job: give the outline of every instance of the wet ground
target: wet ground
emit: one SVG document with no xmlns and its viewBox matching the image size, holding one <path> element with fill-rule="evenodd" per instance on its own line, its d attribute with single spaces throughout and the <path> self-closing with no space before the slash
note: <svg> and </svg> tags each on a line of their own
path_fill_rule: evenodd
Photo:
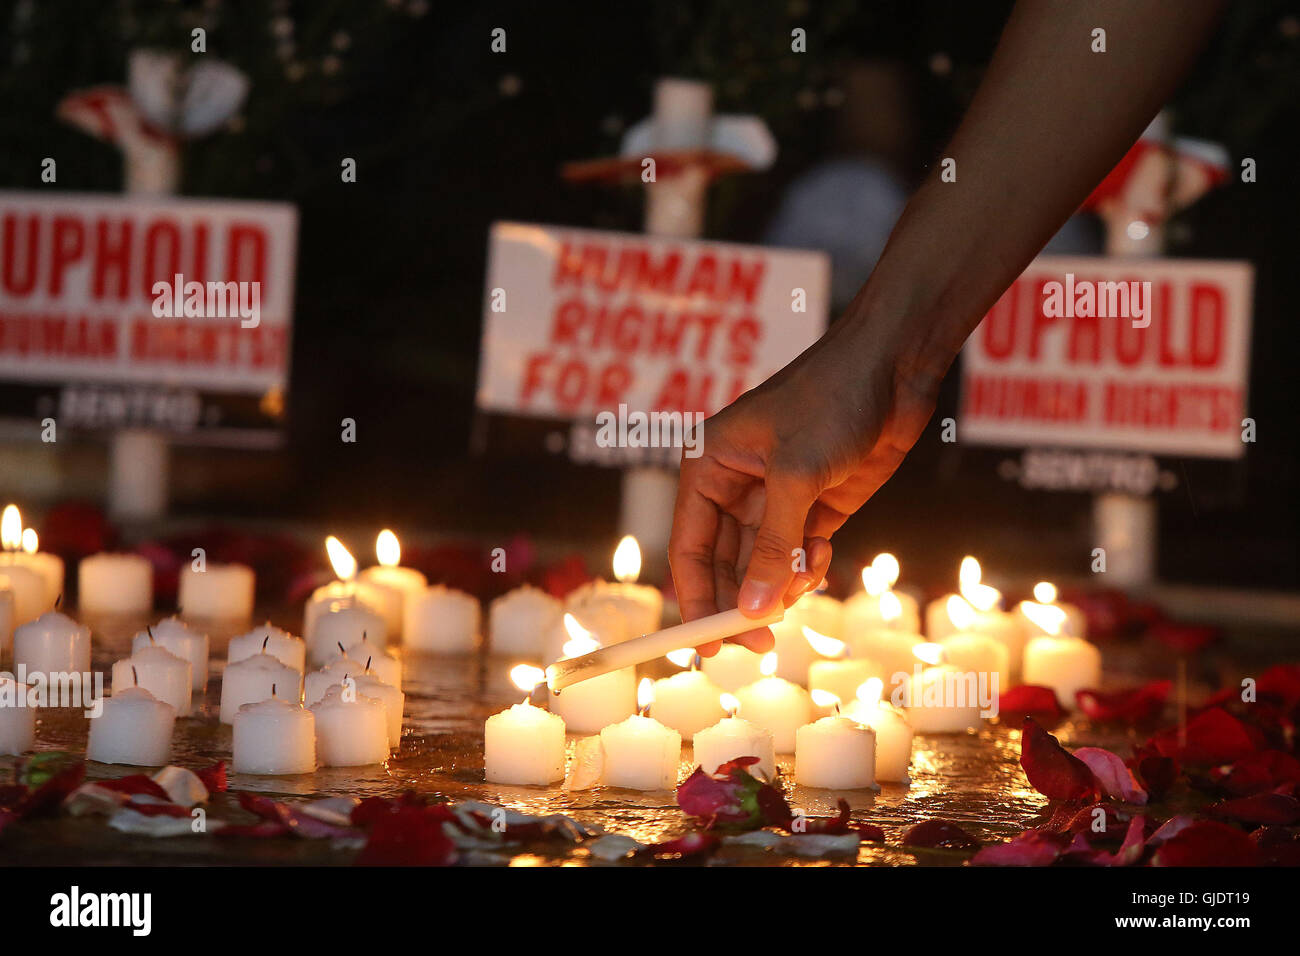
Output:
<svg viewBox="0 0 1300 956">
<path fill-rule="evenodd" d="M 394 795 L 410 789 L 455 800 L 472 799 L 531 814 L 561 813 L 645 843 L 669 839 L 691 828 L 671 794 L 602 789 L 570 793 L 559 788 L 509 787 L 483 782 L 483 720 L 522 698 L 506 676 L 511 661 L 494 658 L 411 656 L 405 658 L 406 713 L 401 748 L 381 767 L 323 769 L 309 775 L 265 777 L 230 773 L 229 788 L 293 799 L 338 796 Z M 934 818 L 951 819 L 985 842 L 1008 838 L 1035 822 L 1047 801 L 1030 787 L 1019 766 L 1019 732 L 991 723 L 978 733 L 916 737 L 910 785 L 885 784 L 876 792 L 836 793 L 785 785 L 791 806 L 810 815 L 833 815 L 840 795 L 849 799 L 855 819 L 883 827 L 887 844 L 862 844 L 855 862 L 868 865 L 960 865 L 966 855 L 945 851 L 904 852 L 899 846 L 902 833 L 915 823 Z M 205 834 L 158 838 L 122 834 L 107 827 L 101 817 L 23 820 L 0 839 L 0 864 L 348 864 L 357 850 L 299 838 L 223 839 Z M 171 763 L 193 769 L 231 758 L 231 729 L 217 721 L 220 676 L 231 628 L 213 625 L 212 674 L 203 706 L 192 718 L 177 720 Z M 37 749 L 84 753 L 88 722 L 80 711 L 45 711 L 38 729 Z M 597 864 L 585 849 L 549 847 L 514 854 L 484 853 L 470 862 L 505 865 Z M 94 668 L 108 671 L 113 661 L 126 655 L 131 634 L 144 622 L 90 622 L 94 631 Z M 853 862 L 845 859 L 792 860 L 751 848 L 727 847 L 709 863 L 820 865 Z M 1096 732 L 1084 722 L 1066 723 L 1054 730 L 1067 746 L 1093 744 L 1128 752 L 1125 738 Z M 219 794 L 208 807 L 209 818 L 252 822 L 230 794 Z M 123 776 L 138 769 L 91 763 L 89 780 Z M 683 748 L 682 779 L 693 767 L 689 744 Z M 7 778 L 16 758 L 0 757 L 0 779 Z M 792 756 L 777 759 L 786 780 L 792 776 Z M 298 623 L 288 617 L 276 622 L 295 629 Z"/>
</svg>

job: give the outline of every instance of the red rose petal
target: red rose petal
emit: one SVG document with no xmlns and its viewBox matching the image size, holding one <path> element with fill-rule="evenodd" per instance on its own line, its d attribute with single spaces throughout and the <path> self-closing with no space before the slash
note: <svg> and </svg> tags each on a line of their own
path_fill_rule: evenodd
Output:
<svg viewBox="0 0 1300 956">
<path fill-rule="evenodd" d="M 922 822 L 911 827 L 903 836 L 903 845 L 930 848 L 944 848 L 967 849 L 980 847 L 980 842 L 964 830 L 952 822 L 937 819 Z"/>
<path fill-rule="evenodd" d="M 1197 821 L 1159 845 L 1151 861 L 1153 866 L 1209 866 L 1222 867 L 1255 866 L 1261 862 L 1261 852 L 1246 834 L 1234 827 L 1214 821 Z"/>
<path fill-rule="evenodd" d="M 1207 813 L 1218 818 L 1246 823 L 1284 825 L 1300 823 L 1300 799 L 1284 793 L 1270 792 L 1222 801 L 1207 808 Z"/>
<path fill-rule="evenodd" d="M 1137 688 L 1106 693 L 1096 689 L 1087 689 L 1076 692 L 1076 700 L 1084 714 L 1092 721 L 1119 723 L 1134 725 L 1156 719 L 1162 712 L 1172 685 L 1171 680 L 1157 680 Z"/>
<path fill-rule="evenodd" d="M 1174 758 L 1183 763 L 1210 765 L 1233 763 L 1258 749 L 1249 729 L 1239 720 L 1220 708 L 1215 707 L 1201 712 L 1191 719 L 1185 727 L 1185 744 L 1180 739 L 1179 728 L 1170 728 L 1153 737 L 1151 743 L 1161 755 Z"/>
<path fill-rule="evenodd" d="M 1005 843 L 982 847 L 971 860 L 972 866 L 1048 866 L 1063 854 L 1060 837 L 1033 830 L 1029 830 Z"/>
<path fill-rule="evenodd" d="M 430 812 L 438 808 L 431 807 L 402 806 L 395 811 L 378 817 L 371 829 L 366 844 L 355 861 L 359 865 L 402 866 L 440 866 L 452 864 L 457 856 L 456 846 L 444 831 L 445 814 Z"/>
<path fill-rule="evenodd" d="M 1032 716 L 1049 723 L 1059 721 L 1065 714 L 1053 689 L 1035 685 L 1018 685 L 1001 694 L 999 700 L 999 716 L 1008 724 L 1020 721 L 1027 716 Z"/>
<path fill-rule="evenodd" d="M 1092 772 L 1086 764 L 1065 750 L 1054 736 L 1048 733 L 1031 717 L 1026 717 L 1023 725 L 1020 762 L 1032 786 L 1050 799 L 1073 800 L 1084 800 L 1094 796 L 1097 788 Z"/>
<path fill-rule="evenodd" d="M 1148 794 L 1138 783 L 1122 759 L 1110 751 L 1094 747 L 1084 747 L 1074 750 L 1073 755 L 1087 765 L 1108 797 L 1132 804 L 1143 805 L 1147 803 Z"/>
<path fill-rule="evenodd" d="M 719 845 L 720 839 L 715 835 L 703 832 L 690 832 L 679 838 L 647 846 L 639 852 L 659 861 L 674 861 L 711 853 Z"/>
<path fill-rule="evenodd" d="M 1224 770 L 1216 769 L 1215 776 L 1229 793 L 1240 796 L 1272 790 L 1284 784 L 1300 783 L 1300 760 L 1282 751 L 1266 750 L 1247 755 Z"/>
<path fill-rule="evenodd" d="M 220 761 L 211 766 L 194 772 L 210 793 L 225 792 L 227 788 L 226 761 Z"/>
<path fill-rule="evenodd" d="M 1159 800 L 1170 790 L 1177 776 L 1177 764 L 1172 758 L 1157 756 L 1143 756 L 1137 762 L 1137 775 L 1152 800 Z"/>
<path fill-rule="evenodd" d="M 171 798 L 163 788 L 151 778 L 142 774 L 135 774 L 113 780 L 98 781 L 96 785 L 105 789 L 130 795 L 145 794 L 158 798 L 164 801 L 171 802 Z"/>
</svg>

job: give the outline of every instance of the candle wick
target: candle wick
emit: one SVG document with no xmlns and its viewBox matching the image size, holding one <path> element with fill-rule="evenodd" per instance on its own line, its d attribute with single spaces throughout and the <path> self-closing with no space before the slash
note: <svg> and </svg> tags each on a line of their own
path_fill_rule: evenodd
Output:
<svg viewBox="0 0 1300 956">
<path fill-rule="evenodd" d="M 363 629 L 363 637 L 362 639 L 364 643 L 367 639 L 368 632 L 367 631 Z"/>
<path fill-rule="evenodd" d="M 373 658 L 372 656 L 368 656 L 365 667 L 365 672 L 370 672 L 371 662 Z"/>
<path fill-rule="evenodd" d="M 269 641 L 270 634 L 268 633 L 264 639 L 262 647 L 262 651 L 265 652 L 268 645 Z"/>
<path fill-rule="evenodd" d="M 346 656 L 346 650 L 344 646 L 341 641 L 335 643 L 340 648 L 341 655 Z"/>
<path fill-rule="evenodd" d="M 276 691 L 277 685 L 274 681 L 271 688 L 271 696 L 273 699 L 276 695 Z"/>
<path fill-rule="evenodd" d="M 54 607 L 56 611 L 61 609 L 60 608 L 63 597 L 63 593 L 61 591 L 54 602 Z"/>
<path fill-rule="evenodd" d="M 156 639 L 152 631 L 151 626 L 146 626 L 146 631 L 150 639 L 150 643 L 156 644 Z"/>
<path fill-rule="evenodd" d="M 139 686 L 138 677 L 138 673 L 135 665 L 132 665 L 133 683 L 137 686 Z"/>
</svg>

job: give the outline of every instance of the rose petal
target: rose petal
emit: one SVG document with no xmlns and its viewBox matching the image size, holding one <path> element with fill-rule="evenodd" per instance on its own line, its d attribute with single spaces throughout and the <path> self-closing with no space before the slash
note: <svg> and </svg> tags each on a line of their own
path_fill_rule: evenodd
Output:
<svg viewBox="0 0 1300 956">
<path fill-rule="evenodd" d="M 371 829 L 365 845 L 356 859 L 357 865 L 408 866 L 443 866 L 455 862 L 458 852 L 454 843 L 444 830 L 446 814 L 438 811 L 439 807 L 422 807 L 406 805 L 378 817 Z"/>
<path fill-rule="evenodd" d="M 1215 707 L 1203 711 L 1188 721 L 1185 730 L 1185 744 L 1180 738 L 1179 728 L 1170 728 L 1153 737 L 1151 743 L 1161 755 L 1173 758 L 1182 763 L 1209 765 L 1233 763 L 1258 749 L 1247 726 L 1221 708 Z"/>
<path fill-rule="evenodd" d="M 1096 784 L 1092 772 L 1086 764 L 1061 747 L 1056 737 L 1048 733 L 1031 717 L 1026 717 L 1023 724 L 1020 763 L 1033 787 L 1048 798 L 1073 801 L 1088 799 L 1096 793 Z"/>
<path fill-rule="evenodd" d="M 1208 807 L 1206 812 L 1217 818 L 1247 823 L 1285 825 L 1300 823 L 1300 800 L 1288 794 L 1269 792 L 1219 802 Z"/>
<path fill-rule="evenodd" d="M 110 780 L 97 781 L 97 785 L 105 789 L 122 793 L 127 795 L 146 794 L 164 800 L 171 801 L 167 791 L 150 777 L 142 774 L 134 774 L 127 776 Z"/>
<path fill-rule="evenodd" d="M 1028 830 L 1007 842 L 984 847 L 978 851 L 971 860 L 972 866 L 1046 866 L 1056 861 L 1062 853 L 1061 841 L 1058 837 L 1035 830 Z"/>
<path fill-rule="evenodd" d="M 1065 714 L 1053 689 L 1035 685 L 1018 685 L 1002 693 L 999 698 L 999 717 L 1008 724 L 1022 721 L 1024 717 L 1031 715 L 1048 723 L 1059 721 Z"/>
<path fill-rule="evenodd" d="M 226 761 L 220 761 L 211 766 L 194 772 L 210 793 L 223 792 L 227 790 Z"/>
<path fill-rule="evenodd" d="M 1151 862 L 1153 866 L 1208 866 L 1223 867 L 1254 866 L 1260 863 L 1261 855 L 1258 849 L 1246 834 L 1234 827 L 1213 821 L 1197 821 L 1166 840 L 1157 848 Z"/>
<path fill-rule="evenodd" d="M 1177 764 L 1172 758 L 1157 756 L 1144 756 L 1138 760 L 1138 775 L 1151 799 L 1160 800 L 1169 790 L 1175 781 L 1177 774 Z"/>
<path fill-rule="evenodd" d="M 1157 718 L 1163 710 L 1172 685 L 1171 680 L 1157 680 L 1137 688 L 1107 693 L 1093 689 L 1087 689 L 1076 692 L 1076 700 L 1084 714 L 1092 721 L 1121 723 L 1135 725 Z"/>
<path fill-rule="evenodd" d="M 638 852 L 659 861 L 675 861 L 712 853 L 720 843 L 719 837 L 710 833 L 693 831 L 679 838 L 647 846 Z"/>
<path fill-rule="evenodd" d="M 1300 783 L 1300 760 L 1282 751 L 1276 750 L 1266 750 L 1247 755 L 1226 768 L 1216 768 L 1213 774 L 1220 782 L 1224 789 L 1235 795 L 1242 796 L 1275 789 L 1284 784 Z"/>
<path fill-rule="evenodd" d="M 1085 747 L 1074 750 L 1073 755 L 1087 765 L 1108 796 L 1131 804 L 1144 805 L 1148 800 L 1148 794 L 1138 783 L 1122 759 L 1110 751 L 1094 747 Z"/>
<path fill-rule="evenodd" d="M 941 847 L 959 849 L 977 848 L 981 845 L 979 841 L 954 823 L 937 819 L 922 822 L 911 827 L 903 836 L 903 845 L 930 848 L 937 848 Z"/>
</svg>

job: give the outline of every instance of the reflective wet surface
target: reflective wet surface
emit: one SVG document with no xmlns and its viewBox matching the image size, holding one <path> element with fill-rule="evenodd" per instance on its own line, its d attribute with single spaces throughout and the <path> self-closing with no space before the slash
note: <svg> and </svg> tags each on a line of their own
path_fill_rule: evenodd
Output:
<svg viewBox="0 0 1300 956">
<path fill-rule="evenodd" d="M 571 792 L 555 787 L 508 787 L 483 782 L 483 721 L 521 698 L 506 678 L 511 659 L 405 655 L 406 710 L 401 748 L 385 764 L 362 768 L 330 768 L 299 776 L 229 775 L 229 787 L 291 799 L 339 796 L 395 795 L 411 789 L 456 800 L 472 799 L 530 814 L 560 813 L 645 843 L 670 839 L 692 828 L 671 794 L 605 789 Z M 777 758 L 790 805 L 810 815 L 833 815 L 840 795 L 849 800 L 855 819 L 883 827 L 887 844 L 861 844 L 856 863 L 883 865 L 959 865 L 966 855 L 942 850 L 903 851 L 900 836 L 912 825 L 935 817 L 954 821 L 983 841 L 1003 840 L 1034 824 L 1047 801 L 1030 787 L 1019 766 L 1019 732 L 992 722 L 978 733 L 916 737 L 910 785 L 881 784 L 881 790 L 840 793 L 792 786 L 793 757 Z M 0 840 L 0 863 L 189 864 L 193 863 L 348 864 L 356 848 L 297 838 L 225 839 L 203 834 L 161 838 L 123 834 L 106 827 L 102 817 L 60 817 L 13 825 Z M 177 720 L 171 763 L 193 769 L 231 758 L 231 729 L 216 720 L 228 637 L 247 627 L 213 624 L 212 673 L 203 705 L 192 718 Z M 42 711 L 36 749 L 84 753 L 89 720 L 78 710 Z M 481 853 L 468 862 L 499 865 L 608 864 L 595 859 L 585 848 L 547 846 L 516 853 Z M 128 652 L 130 637 L 143 621 L 89 621 L 94 631 L 94 668 L 106 671 Z M 796 859 L 751 847 L 725 846 L 708 863 L 819 865 L 853 863 L 852 858 Z M 1124 737 L 1094 732 L 1083 722 L 1053 729 L 1067 746 L 1090 744 L 1126 750 Z M 230 794 L 220 794 L 206 808 L 210 818 L 251 823 Z M 139 769 L 91 763 L 89 780 L 123 776 Z M 694 768 L 689 745 L 683 748 L 681 779 Z M 0 756 L 0 777 L 7 778 L 16 758 Z"/>
</svg>

